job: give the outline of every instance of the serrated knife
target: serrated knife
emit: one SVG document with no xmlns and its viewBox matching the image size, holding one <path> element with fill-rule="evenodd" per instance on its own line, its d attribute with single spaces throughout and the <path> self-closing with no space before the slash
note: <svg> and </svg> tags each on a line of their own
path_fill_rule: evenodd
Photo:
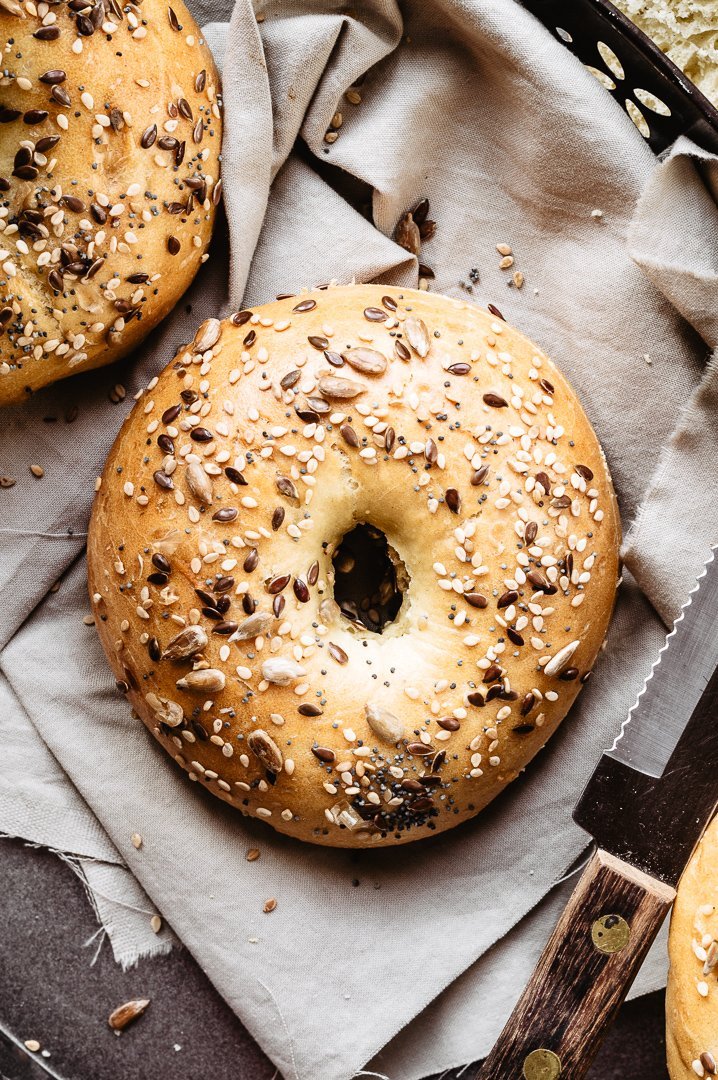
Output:
<svg viewBox="0 0 718 1080">
<path fill-rule="evenodd" d="M 678 880 L 718 803 L 718 550 L 715 548 L 611 749 L 603 754 L 572 816 L 598 844 L 525 990 L 490 1055 L 476 1075 L 476 1080 L 574 1080 L 584 1077 L 651 944 L 673 902 Z"/>
</svg>

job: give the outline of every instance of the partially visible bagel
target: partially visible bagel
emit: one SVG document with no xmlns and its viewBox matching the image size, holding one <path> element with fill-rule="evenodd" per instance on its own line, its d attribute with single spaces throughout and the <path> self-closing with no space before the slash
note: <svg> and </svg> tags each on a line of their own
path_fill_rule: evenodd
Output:
<svg viewBox="0 0 718 1080">
<path fill-rule="evenodd" d="M 218 183 L 221 123 L 218 75 L 209 50 L 182 0 L 127 0 L 0 0 L 0 34 L 4 43 L 0 76 L 0 405 L 20 401 L 40 387 L 71 374 L 109 363 L 128 353 L 166 315 L 190 283 L 206 253 L 221 187 Z"/>
<path fill-rule="evenodd" d="M 610 618 L 617 581 L 619 522 L 611 481 L 599 443 L 571 388 L 538 348 L 500 319 L 465 302 L 389 286 L 350 286 L 303 294 L 239 313 L 224 323 L 209 319 L 140 398 L 111 451 L 95 501 L 88 550 L 90 590 L 100 636 L 119 684 L 144 722 L 190 776 L 226 801 L 298 838 L 341 847 L 401 843 L 447 829 L 474 815 L 522 770 L 559 724 L 591 671 Z"/>
<path fill-rule="evenodd" d="M 672 916 L 669 944 L 670 966 L 666 1000 L 667 1036 L 667 1059 L 671 1080 L 695 1080 L 695 1076 L 708 1077 L 718 1074 L 718 816 L 708 828 L 681 879 Z"/>
</svg>

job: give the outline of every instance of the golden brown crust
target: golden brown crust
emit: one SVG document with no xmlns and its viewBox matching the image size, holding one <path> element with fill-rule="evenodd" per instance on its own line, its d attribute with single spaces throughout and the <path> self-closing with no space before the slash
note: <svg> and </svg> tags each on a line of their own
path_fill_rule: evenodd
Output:
<svg viewBox="0 0 718 1080">
<path fill-rule="evenodd" d="M 718 818 L 714 818 L 682 877 L 672 917 L 669 944 L 670 968 L 666 999 L 668 1069 L 672 1080 L 695 1080 L 696 1076 L 709 1076 L 718 1074 L 718 893 Z"/>
<path fill-rule="evenodd" d="M 133 349 L 176 303 L 205 257 L 221 188 L 218 183 L 221 127 L 218 74 L 201 33 L 181 0 L 170 9 L 160 0 L 89 0 L 81 10 L 77 1 L 0 0 L 0 35 L 5 43 L 0 81 L 0 405 L 23 400 L 32 391 L 65 376 L 112 362 Z"/>
<path fill-rule="evenodd" d="M 603 454 L 588 421 L 564 379 L 538 349 L 507 324 L 467 303 L 394 287 L 349 286 L 283 299 L 221 324 L 211 319 L 139 400 L 110 453 L 94 508 L 88 550 L 91 595 L 103 646 L 136 711 L 182 767 L 221 798 L 298 838 L 336 846 L 400 843 L 448 828 L 475 814 L 523 769 L 565 716 L 601 646 L 612 609 L 617 577 L 618 514 Z M 354 625 L 332 603 L 333 555 L 341 538 L 360 521 L 384 531 L 408 586 L 397 617 L 380 635 Z M 158 659 L 184 627 L 191 627 L 171 649 L 186 659 Z M 261 637 L 233 641 L 234 629 Z"/>
</svg>

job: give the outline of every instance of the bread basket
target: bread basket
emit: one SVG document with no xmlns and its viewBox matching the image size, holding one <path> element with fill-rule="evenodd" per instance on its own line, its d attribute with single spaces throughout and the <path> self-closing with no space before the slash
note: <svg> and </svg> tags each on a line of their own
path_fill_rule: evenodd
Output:
<svg viewBox="0 0 718 1080">
<path fill-rule="evenodd" d="M 718 110 L 661 50 L 642 31 L 607 0 L 523 0 L 523 4 L 590 69 L 627 112 L 656 154 L 662 153 L 681 135 L 685 135 L 707 150 L 718 153 Z"/>
</svg>

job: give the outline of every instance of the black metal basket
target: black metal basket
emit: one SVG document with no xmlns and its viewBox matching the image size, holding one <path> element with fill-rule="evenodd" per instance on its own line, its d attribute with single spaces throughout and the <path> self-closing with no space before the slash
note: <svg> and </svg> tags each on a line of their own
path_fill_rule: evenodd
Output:
<svg viewBox="0 0 718 1080">
<path fill-rule="evenodd" d="M 718 152 L 718 110 L 643 32 L 607 0 L 522 0 L 523 4 L 586 65 L 595 73 L 632 119 L 657 155 L 665 150 L 683 133 L 708 151 Z"/>
</svg>

